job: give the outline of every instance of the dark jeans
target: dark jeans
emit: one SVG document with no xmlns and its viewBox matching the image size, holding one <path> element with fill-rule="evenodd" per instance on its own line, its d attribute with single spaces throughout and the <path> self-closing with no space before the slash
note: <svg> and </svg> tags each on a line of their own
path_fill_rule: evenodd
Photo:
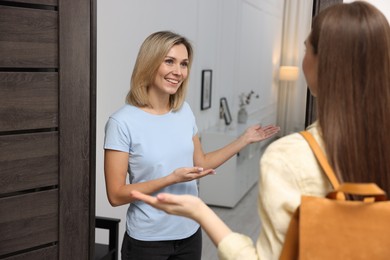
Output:
<svg viewBox="0 0 390 260">
<path fill-rule="evenodd" d="M 121 250 L 122 260 L 201 260 L 202 242 L 202 233 L 200 227 L 197 232 L 193 235 L 185 239 L 178 240 L 160 241 L 142 241 L 134 239 L 128 236 L 126 231 L 125 233 L 123 241 Z"/>
</svg>

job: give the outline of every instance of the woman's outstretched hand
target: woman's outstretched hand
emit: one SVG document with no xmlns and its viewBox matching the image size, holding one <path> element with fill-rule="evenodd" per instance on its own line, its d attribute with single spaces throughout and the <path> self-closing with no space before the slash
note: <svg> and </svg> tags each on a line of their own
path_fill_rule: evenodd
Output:
<svg viewBox="0 0 390 260">
<path fill-rule="evenodd" d="M 280 131 L 280 127 L 273 125 L 268 125 L 264 127 L 263 127 L 259 125 L 255 125 L 248 128 L 247 129 L 241 137 L 245 138 L 245 140 L 249 143 L 253 143 L 262 141 L 267 139 L 273 136 Z"/>
<path fill-rule="evenodd" d="M 192 219 L 200 224 L 205 231 L 216 246 L 228 235 L 233 231 L 198 197 L 190 195 L 177 195 L 166 193 L 160 193 L 155 197 L 133 190 L 130 195 L 135 199 L 143 201 L 151 206 L 164 211 L 169 214 L 187 217 Z"/>
<path fill-rule="evenodd" d="M 177 195 L 166 193 L 160 193 L 155 197 L 141 193 L 141 192 L 135 190 L 131 192 L 131 196 L 136 199 L 143 201 L 148 204 L 167 213 L 187 217 L 199 222 L 199 215 L 201 211 L 202 213 L 202 208 L 207 207 L 198 197 L 190 195 Z"/>
<path fill-rule="evenodd" d="M 174 183 L 184 182 L 191 181 L 197 179 L 199 179 L 210 174 L 215 174 L 215 170 L 213 169 L 204 169 L 201 167 L 182 167 L 184 168 L 179 168 L 173 171 L 170 176 L 173 180 Z"/>
</svg>

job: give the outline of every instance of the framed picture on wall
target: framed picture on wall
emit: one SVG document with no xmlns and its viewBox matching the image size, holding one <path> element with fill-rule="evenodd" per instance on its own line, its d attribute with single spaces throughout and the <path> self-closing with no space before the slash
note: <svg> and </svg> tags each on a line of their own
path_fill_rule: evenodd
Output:
<svg viewBox="0 0 390 260">
<path fill-rule="evenodd" d="M 201 95 L 201 110 L 205 110 L 210 108 L 211 107 L 211 103 L 212 83 L 212 70 L 208 70 L 202 70 L 202 76 Z"/>
<path fill-rule="evenodd" d="M 226 125 L 230 125 L 231 121 L 232 123 L 232 118 L 230 112 L 227 100 L 225 97 L 222 97 L 220 100 L 220 108 L 222 111 L 224 117 L 225 123 Z"/>
</svg>

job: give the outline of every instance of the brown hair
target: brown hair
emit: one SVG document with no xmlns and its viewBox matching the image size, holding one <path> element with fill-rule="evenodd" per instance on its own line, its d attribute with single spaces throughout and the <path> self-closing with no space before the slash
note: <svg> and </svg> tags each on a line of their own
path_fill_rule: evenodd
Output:
<svg viewBox="0 0 390 260">
<path fill-rule="evenodd" d="M 188 74 L 189 76 L 193 57 L 193 50 L 189 41 L 184 37 L 178 34 L 168 31 L 160 31 L 152 34 L 145 39 L 140 48 L 133 71 L 131 79 L 131 87 L 126 98 L 126 102 L 137 107 L 142 107 L 151 106 L 149 101 L 147 92 L 149 87 L 153 82 L 159 67 L 167 54 L 172 47 L 176 45 L 182 44 L 186 47 L 188 55 Z M 185 99 L 188 86 L 189 77 L 187 77 L 175 94 L 170 96 L 170 108 L 174 111 L 178 110 L 182 105 Z"/>
<path fill-rule="evenodd" d="M 330 163 L 335 169 L 341 179 L 350 182 L 374 182 L 378 184 L 390 194 L 390 136 L 388 132 L 390 128 L 390 28 L 389 23 L 382 13 L 373 6 L 364 2 L 355 2 L 348 4 L 337 4 L 326 9 L 313 20 L 312 32 L 309 39 L 318 58 L 318 89 L 317 108 L 318 118 Z"/>
</svg>

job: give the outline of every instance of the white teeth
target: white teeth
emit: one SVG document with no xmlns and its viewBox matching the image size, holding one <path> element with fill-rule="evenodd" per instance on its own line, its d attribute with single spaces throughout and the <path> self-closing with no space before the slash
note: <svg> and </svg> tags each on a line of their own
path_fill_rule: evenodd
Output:
<svg viewBox="0 0 390 260">
<path fill-rule="evenodd" d="M 171 83 L 177 84 L 180 82 L 178 80 L 168 79 L 166 79 L 167 81 Z"/>
</svg>

